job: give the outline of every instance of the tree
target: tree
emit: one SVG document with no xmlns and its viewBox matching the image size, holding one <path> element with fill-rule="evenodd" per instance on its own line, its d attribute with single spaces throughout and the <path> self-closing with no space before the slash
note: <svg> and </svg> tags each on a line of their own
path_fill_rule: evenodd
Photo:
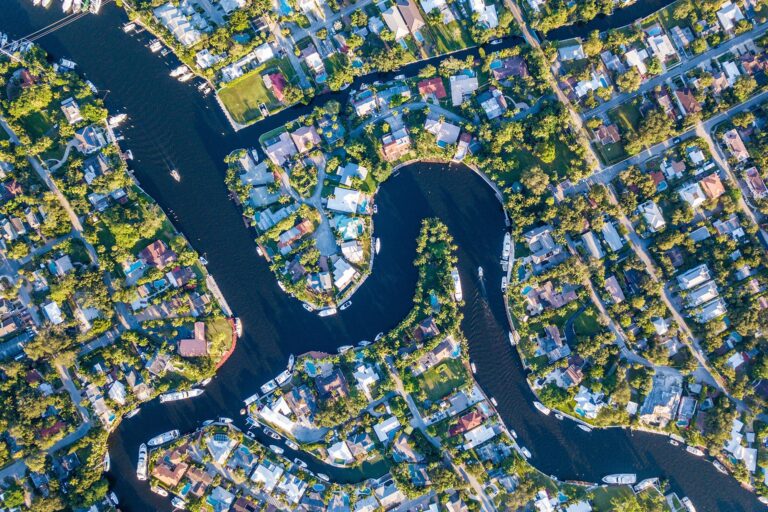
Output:
<svg viewBox="0 0 768 512">
<path fill-rule="evenodd" d="M 746 111 L 734 115 L 731 120 L 734 125 L 740 128 L 745 129 L 751 125 L 755 122 L 755 118 L 754 114 L 750 111 Z"/>
<path fill-rule="evenodd" d="M 366 13 L 362 10 L 358 9 L 351 14 L 350 18 L 350 22 L 353 27 L 365 27 L 368 22 L 368 17 Z"/>
<path fill-rule="evenodd" d="M 529 168 L 524 171 L 521 176 L 521 183 L 535 196 L 541 196 L 545 193 L 550 182 L 550 179 L 548 175 L 538 167 L 532 167 L 534 168 Z"/>
<path fill-rule="evenodd" d="M 732 88 L 732 91 L 738 102 L 742 102 L 749 98 L 757 88 L 757 82 L 751 75 L 741 75 L 736 80 Z"/>
<path fill-rule="evenodd" d="M 603 44 L 598 30 L 594 30 L 594 31 L 590 33 L 589 38 L 584 42 L 582 46 L 584 51 L 587 56 L 592 57 L 599 55 L 603 49 Z"/>
<path fill-rule="evenodd" d="M 437 74 L 437 70 L 433 64 L 427 64 L 420 69 L 418 74 L 420 78 L 429 78 L 433 77 Z"/>
<path fill-rule="evenodd" d="M 617 78 L 616 82 L 622 92 L 626 92 L 629 93 L 637 91 L 639 89 L 641 82 L 641 77 L 637 70 L 633 67 L 623 74 Z"/>
<path fill-rule="evenodd" d="M 706 40 L 702 38 L 697 38 L 691 43 L 690 47 L 692 51 L 696 54 L 700 54 L 706 51 L 708 47 Z"/>
</svg>

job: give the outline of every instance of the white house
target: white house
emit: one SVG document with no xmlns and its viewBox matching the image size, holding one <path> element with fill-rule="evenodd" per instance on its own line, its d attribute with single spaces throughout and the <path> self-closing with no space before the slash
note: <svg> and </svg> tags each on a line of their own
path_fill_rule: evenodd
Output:
<svg viewBox="0 0 768 512">
<path fill-rule="evenodd" d="M 638 210 L 643 216 L 649 228 L 653 232 L 657 232 L 663 228 L 666 223 L 663 217 L 663 215 L 657 204 L 651 200 L 649 200 L 639 206 Z"/>
</svg>

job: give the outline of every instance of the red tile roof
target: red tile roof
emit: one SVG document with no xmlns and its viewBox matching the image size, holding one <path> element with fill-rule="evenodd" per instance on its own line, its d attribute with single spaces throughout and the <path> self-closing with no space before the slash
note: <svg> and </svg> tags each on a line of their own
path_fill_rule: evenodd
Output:
<svg viewBox="0 0 768 512">
<path fill-rule="evenodd" d="M 438 99 L 442 99 L 448 96 L 447 95 L 442 78 L 438 77 L 433 78 L 421 81 L 418 85 L 419 94 L 422 96 L 433 95 Z"/>
</svg>

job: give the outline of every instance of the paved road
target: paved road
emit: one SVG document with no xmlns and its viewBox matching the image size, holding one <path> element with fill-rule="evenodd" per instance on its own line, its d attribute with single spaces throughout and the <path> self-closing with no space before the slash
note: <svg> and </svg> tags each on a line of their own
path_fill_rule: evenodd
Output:
<svg viewBox="0 0 768 512">
<path fill-rule="evenodd" d="M 678 66 L 643 83 L 638 90 L 632 93 L 621 93 L 610 100 L 593 109 L 581 113 L 584 119 L 599 116 L 639 95 L 652 90 L 657 86 L 682 74 L 712 59 L 728 52 L 735 47 L 763 34 L 768 28 L 768 22 L 757 26 L 753 30 L 737 36 L 719 46 L 699 55 L 687 60 Z"/>
</svg>

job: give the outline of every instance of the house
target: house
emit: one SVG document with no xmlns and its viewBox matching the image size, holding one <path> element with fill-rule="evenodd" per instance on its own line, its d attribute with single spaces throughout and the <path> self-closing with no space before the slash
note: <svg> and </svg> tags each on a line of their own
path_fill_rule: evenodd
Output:
<svg viewBox="0 0 768 512">
<path fill-rule="evenodd" d="M 343 398 L 349 395 L 349 389 L 346 380 L 342 371 L 338 368 L 325 375 L 318 375 L 315 379 L 315 385 L 318 391 L 318 395 L 321 399 L 326 400 L 334 398 Z"/>
<path fill-rule="evenodd" d="M 544 335 L 542 336 L 537 333 L 535 342 L 536 346 L 536 356 L 546 355 L 551 364 L 572 354 L 570 348 L 565 342 L 557 326 L 549 325 L 544 328 Z"/>
<path fill-rule="evenodd" d="M 603 63 L 608 70 L 618 74 L 626 73 L 626 69 L 620 58 L 609 50 L 605 50 L 601 52 L 600 57 Z"/>
<path fill-rule="evenodd" d="M 422 355 L 411 369 L 414 375 L 421 374 L 447 360 L 454 357 L 457 353 L 459 346 L 452 336 L 448 336 L 434 348 Z"/>
<path fill-rule="evenodd" d="M 444 148 L 457 142 L 460 132 L 460 127 L 446 121 L 442 120 L 438 114 L 430 112 L 425 121 L 424 129 L 429 132 L 435 135 L 437 147 Z"/>
<path fill-rule="evenodd" d="M 416 5 L 413 0 L 395 0 L 398 9 L 408 31 L 419 39 L 416 35 L 420 29 L 424 27 L 425 23 L 420 13 L 419 9 Z"/>
<path fill-rule="evenodd" d="M 399 41 L 401 40 L 410 34 L 409 29 L 402 15 L 400 10 L 393 5 L 381 12 L 382 16 L 385 23 L 394 36 L 395 41 Z"/>
<path fill-rule="evenodd" d="M 333 264 L 333 283 L 337 290 L 341 291 L 347 288 L 359 275 L 359 273 L 347 261 L 342 258 L 338 258 Z"/>
<path fill-rule="evenodd" d="M 727 79 L 729 87 L 735 84 L 736 80 L 741 74 L 736 64 L 732 61 L 728 61 L 723 64 L 723 69 Z"/>
<path fill-rule="evenodd" d="M 723 140 L 732 157 L 733 157 L 739 162 L 743 162 L 751 157 L 744 144 L 738 131 L 734 128 L 724 133 Z"/>
<path fill-rule="evenodd" d="M 75 132 L 74 141 L 78 150 L 84 154 L 91 154 L 106 146 L 107 142 L 104 136 L 104 130 L 100 127 L 96 125 L 90 125 Z"/>
<path fill-rule="evenodd" d="M 491 87 L 489 90 L 479 95 L 477 99 L 479 104 L 480 104 L 489 120 L 495 119 L 503 114 L 507 109 L 507 105 L 506 100 L 502 92 L 494 87 Z"/>
<path fill-rule="evenodd" d="M 181 357 L 200 357 L 208 355 L 208 344 L 205 335 L 205 322 L 195 322 L 193 338 L 180 340 L 178 346 L 178 352 Z"/>
<path fill-rule="evenodd" d="M 693 33 L 689 27 L 673 26 L 670 32 L 672 39 L 679 48 L 686 48 L 694 41 L 695 37 Z"/>
<path fill-rule="evenodd" d="M 487 29 L 495 29 L 498 25 L 498 16 L 495 4 L 486 5 L 485 0 L 470 0 L 469 4 L 473 12 L 477 14 L 477 24 Z"/>
<path fill-rule="evenodd" d="M 759 199 L 768 195 L 768 190 L 759 172 L 754 166 L 745 171 L 744 175 L 746 183 L 753 197 Z"/>
<path fill-rule="evenodd" d="M 658 58 L 660 62 L 664 63 L 668 58 L 677 55 L 677 54 L 669 38 L 666 34 L 658 34 L 652 36 L 647 39 L 647 44 L 651 49 L 654 56 Z"/>
<path fill-rule="evenodd" d="M 314 126 L 304 126 L 291 133 L 291 138 L 299 153 L 304 153 L 315 147 L 320 143 L 321 139 Z"/>
<path fill-rule="evenodd" d="M 373 113 L 376 107 L 377 103 L 375 95 L 371 89 L 360 92 L 357 96 L 353 97 L 351 102 L 358 116 L 363 117 Z"/>
<path fill-rule="evenodd" d="M 695 182 L 678 189 L 678 194 L 681 199 L 689 204 L 691 208 L 695 209 L 702 205 L 707 199 L 698 182 Z"/>
<path fill-rule="evenodd" d="M 686 297 L 686 300 L 688 307 L 696 307 L 718 297 L 719 293 L 716 285 L 714 281 L 710 280 L 696 288 L 689 291 Z"/>
<path fill-rule="evenodd" d="M 601 246 L 598 238 L 593 231 L 590 230 L 585 233 L 581 235 L 582 240 L 590 256 L 594 259 L 598 260 L 603 258 L 605 254 Z"/>
<path fill-rule="evenodd" d="M 455 75 L 450 77 L 450 84 L 452 103 L 454 107 L 460 106 L 468 96 L 478 89 L 479 85 L 477 77 L 462 73 L 463 74 Z"/>
<path fill-rule="evenodd" d="M 245 152 L 238 160 L 239 165 L 243 171 L 239 177 L 242 184 L 254 187 L 266 185 L 273 183 L 275 179 L 274 175 L 265 160 L 256 164 L 249 153 Z"/>
<path fill-rule="evenodd" d="M 297 149 L 291 136 L 286 132 L 282 132 L 281 134 L 265 142 L 264 149 L 266 154 L 272 162 L 279 166 L 281 166 L 293 156 L 297 154 Z"/>
<path fill-rule="evenodd" d="M 721 196 L 725 193 L 725 188 L 718 174 L 715 172 L 705 177 L 699 181 L 699 185 L 706 196 L 710 199 L 715 199 Z"/>
<path fill-rule="evenodd" d="M 535 265 L 542 269 L 551 263 L 553 265 L 563 260 L 565 256 L 562 245 L 556 243 L 552 235 L 552 226 L 546 225 L 532 229 L 523 235 L 531 253 L 530 257 Z"/>
<path fill-rule="evenodd" d="M 230 456 L 238 441 L 230 437 L 224 433 L 215 433 L 205 437 L 205 445 L 210 455 L 212 462 L 222 467 Z"/>
<path fill-rule="evenodd" d="M 366 212 L 368 208 L 368 197 L 360 191 L 336 186 L 332 195 L 328 197 L 326 207 L 330 210 L 337 212 L 348 213 L 353 214 Z"/>
<path fill-rule="evenodd" d="M 643 216 L 648 227 L 653 232 L 659 232 L 666 224 L 661 211 L 657 204 L 651 200 L 649 200 L 639 206 L 638 209 L 639 213 Z"/>
<path fill-rule="evenodd" d="M 245 496 L 240 496 L 233 504 L 231 510 L 233 512 L 259 512 L 262 508 L 262 504 L 256 502 Z"/>
<path fill-rule="evenodd" d="M 384 159 L 389 162 L 397 160 L 404 156 L 410 149 L 411 145 L 411 140 L 405 128 L 401 128 L 383 136 L 381 149 Z"/>
<path fill-rule="evenodd" d="M 702 108 L 699 102 L 698 102 L 689 88 L 685 88 L 681 89 L 675 90 L 675 98 L 680 109 L 685 117 L 686 116 L 696 113 L 701 112 Z"/>
<path fill-rule="evenodd" d="M 49 266 L 49 270 L 56 275 L 61 277 L 74 270 L 71 260 L 69 255 L 64 255 L 51 262 Z"/>
<path fill-rule="evenodd" d="M 154 9 L 154 15 L 163 26 L 170 31 L 173 36 L 185 47 L 190 47 L 199 41 L 201 37 L 201 33 L 198 29 L 194 28 L 186 16 L 179 8 L 169 2 Z"/>
<path fill-rule="evenodd" d="M 277 485 L 285 470 L 280 466 L 271 462 L 265 458 L 255 469 L 250 478 L 254 482 L 260 485 L 264 492 L 271 493 Z"/>
<path fill-rule="evenodd" d="M 81 114 L 79 107 L 74 98 L 70 97 L 61 102 L 61 109 L 63 112 L 68 123 L 68 124 L 73 125 L 84 120 Z"/>
<path fill-rule="evenodd" d="M 643 76 L 647 73 L 647 67 L 644 62 L 644 61 L 648 59 L 648 55 L 647 50 L 644 49 L 638 50 L 634 48 L 626 52 L 624 56 L 628 65 L 635 68 L 640 75 Z"/>
<path fill-rule="evenodd" d="M 156 240 L 141 251 L 138 256 L 145 264 L 162 269 L 177 260 L 177 256 L 175 252 L 169 248 L 162 240 Z"/>
<path fill-rule="evenodd" d="M 603 223 L 601 230 L 603 238 L 613 252 L 618 252 L 624 245 L 622 237 L 620 236 L 613 223 L 614 222 L 607 221 Z"/>
<path fill-rule="evenodd" d="M 357 382 L 358 389 L 361 389 L 368 400 L 372 400 L 371 388 L 379 381 L 379 375 L 371 365 L 367 364 L 359 364 L 354 371 L 353 376 Z"/>
<path fill-rule="evenodd" d="M 529 73 L 525 59 L 521 56 L 518 55 L 510 57 L 492 61 L 490 65 L 490 70 L 494 78 L 498 81 L 502 81 L 508 78 L 513 77 L 525 78 L 529 76 Z"/>
<path fill-rule="evenodd" d="M 99 152 L 94 155 L 84 160 L 82 165 L 82 169 L 86 183 L 90 185 L 97 177 L 107 174 L 111 169 L 111 165 L 102 152 Z"/>
<path fill-rule="evenodd" d="M 301 51 L 301 58 L 304 62 L 315 74 L 318 81 L 322 81 L 325 73 L 325 67 L 322 58 L 313 44 L 310 44 Z"/>
<path fill-rule="evenodd" d="M 625 297 L 618 281 L 613 275 L 605 279 L 605 288 L 611 298 L 613 304 L 618 304 L 624 301 Z"/>
<path fill-rule="evenodd" d="M 697 286 L 711 279 L 711 276 L 708 268 L 706 264 L 702 264 L 685 272 L 677 277 L 678 286 L 683 290 L 688 290 Z"/>
<path fill-rule="evenodd" d="M 558 48 L 558 56 L 560 61 L 567 61 L 585 59 L 586 55 L 581 44 L 576 44 Z"/>
<path fill-rule="evenodd" d="M 63 323 L 64 319 L 61 311 L 58 305 L 55 301 L 50 301 L 42 306 L 43 311 L 45 316 L 52 324 L 57 325 Z"/>
<path fill-rule="evenodd" d="M 275 72 L 262 75 L 262 79 L 266 88 L 271 91 L 273 95 L 279 102 L 284 103 L 285 98 L 284 94 L 287 84 L 285 77 L 280 71 L 275 71 Z"/>
<path fill-rule="evenodd" d="M 349 448 L 345 440 L 341 440 L 328 447 L 328 458 L 334 465 L 348 465 L 354 462 L 354 457 Z"/>
<path fill-rule="evenodd" d="M 726 305 L 722 298 L 718 298 L 701 306 L 699 311 L 696 314 L 696 320 L 700 323 L 706 323 L 716 318 L 723 316 L 727 311 Z"/>
<path fill-rule="evenodd" d="M 660 167 L 662 172 L 667 179 L 681 179 L 686 169 L 685 163 L 683 161 L 671 160 L 671 162 L 668 158 L 664 158 L 661 163 Z"/>
<path fill-rule="evenodd" d="M 467 132 L 463 132 L 459 138 L 459 141 L 456 152 L 454 155 L 453 159 L 457 161 L 462 161 L 466 155 L 469 150 L 472 140 L 472 136 Z"/>
<path fill-rule="evenodd" d="M 618 143 L 621 139 L 618 128 L 616 124 L 603 124 L 595 130 L 595 135 L 597 140 L 604 146 L 613 143 Z"/>
<path fill-rule="evenodd" d="M 582 80 L 577 83 L 574 88 L 574 92 L 578 98 L 582 98 L 591 92 L 599 89 L 602 87 L 608 87 L 609 83 L 608 79 L 603 72 L 593 72 L 590 75 L 590 79 L 586 80 Z"/>
<path fill-rule="evenodd" d="M 418 90 L 421 97 L 425 99 L 432 98 L 439 100 L 446 98 L 447 96 L 443 81 L 441 77 L 436 77 L 429 79 L 420 81 L 418 84 Z"/>
<path fill-rule="evenodd" d="M 452 437 L 469 431 L 481 425 L 486 419 L 485 414 L 476 409 L 458 419 L 456 424 L 450 427 L 448 435 Z"/>
<path fill-rule="evenodd" d="M 603 394 L 598 392 L 592 392 L 584 386 L 579 386 L 579 389 L 577 393 L 574 397 L 575 404 L 574 409 L 575 413 L 583 417 L 590 419 L 595 419 L 600 411 L 605 405 L 603 398 Z"/>
<path fill-rule="evenodd" d="M 726 33 L 730 33 L 734 31 L 736 24 L 740 21 L 745 19 L 741 10 L 737 4 L 729 0 L 722 4 L 722 5 L 716 14 L 721 26 Z"/>
<path fill-rule="evenodd" d="M 386 444 L 394 437 L 394 433 L 402 427 L 396 416 L 390 416 L 390 417 L 376 424 L 373 428 L 379 442 Z"/>
<path fill-rule="evenodd" d="M 496 425 L 488 426 L 486 423 L 465 433 L 464 438 L 465 442 L 463 446 L 464 450 L 470 450 L 488 441 L 497 435 L 501 429 Z"/>
<path fill-rule="evenodd" d="M 177 463 L 174 463 L 162 461 L 154 466 L 151 473 L 153 478 L 159 481 L 169 488 L 174 488 L 179 485 L 189 466 L 186 462 L 181 461 Z"/>
</svg>

